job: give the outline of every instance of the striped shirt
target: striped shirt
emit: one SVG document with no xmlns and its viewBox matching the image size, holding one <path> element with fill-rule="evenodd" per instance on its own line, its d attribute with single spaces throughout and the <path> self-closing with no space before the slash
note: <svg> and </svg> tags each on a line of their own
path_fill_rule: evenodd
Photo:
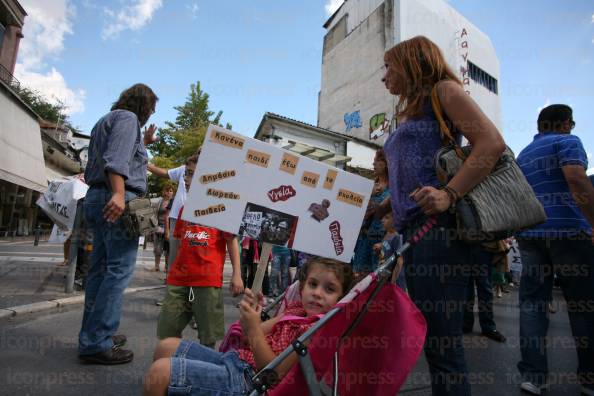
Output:
<svg viewBox="0 0 594 396">
<path fill-rule="evenodd" d="M 588 163 L 586 153 L 580 140 L 576 135 L 552 133 L 538 133 L 534 139 L 518 156 L 517 162 L 547 214 L 546 222 L 519 234 L 518 236 L 527 238 L 542 237 L 569 237 L 582 232 L 591 233 L 591 228 L 572 196 L 569 186 L 563 174 L 562 167 L 569 165 L 579 165 L 587 169 Z"/>
</svg>

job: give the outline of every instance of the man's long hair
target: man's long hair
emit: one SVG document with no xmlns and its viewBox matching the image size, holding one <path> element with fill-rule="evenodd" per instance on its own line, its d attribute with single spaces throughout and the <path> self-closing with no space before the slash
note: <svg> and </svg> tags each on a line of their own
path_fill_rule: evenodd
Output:
<svg viewBox="0 0 594 396">
<path fill-rule="evenodd" d="M 123 91 L 120 95 L 119 99 L 115 102 L 111 108 L 112 111 L 118 109 L 131 111 L 137 115 L 140 125 L 144 126 L 154 111 L 158 98 L 152 90 L 151 88 L 144 84 L 138 83 Z"/>
<path fill-rule="evenodd" d="M 404 91 L 400 93 L 396 107 L 396 113 L 401 116 L 410 117 L 418 117 L 423 114 L 423 106 L 430 97 L 432 90 L 436 83 L 442 80 L 451 80 L 463 85 L 459 79 L 448 65 L 442 53 L 437 45 L 424 36 L 417 36 L 407 40 L 403 41 L 393 47 L 385 53 L 384 60 L 386 64 L 392 66 L 397 73 L 399 78 L 403 79 Z"/>
</svg>

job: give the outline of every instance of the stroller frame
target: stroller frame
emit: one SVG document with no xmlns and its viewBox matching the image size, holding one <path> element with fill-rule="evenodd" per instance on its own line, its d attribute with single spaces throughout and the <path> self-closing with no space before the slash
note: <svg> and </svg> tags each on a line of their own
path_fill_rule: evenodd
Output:
<svg viewBox="0 0 594 396">
<path fill-rule="evenodd" d="M 312 361 L 307 349 L 306 343 L 318 330 L 343 309 L 342 306 L 334 307 L 283 351 L 251 378 L 254 388 L 249 395 L 254 396 L 266 393 L 279 380 L 275 368 L 293 352 L 297 353 L 299 362 L 311 396 L 336 396 L 338 387 L 338 353 L 343 340 L 350 335 L 365 314 L 378 293 L 389 280 L 396 265 L 398 258 L 433 228 L 437 221 L 435 217 L 431 217 L 417 229 L 415 233 L 380 266 L 374 272 L 378 280 L 370 296 L 353 322 L 342 335 L 335 352 L 333 365 L 334 371 L 332 389 L 324 380 L 318 380 L 315 371 Z M 269 305 L 263 309 L 263 316 L 268 314 L 283 298 L 286 292 L 278 297 Z"/>
</svg>

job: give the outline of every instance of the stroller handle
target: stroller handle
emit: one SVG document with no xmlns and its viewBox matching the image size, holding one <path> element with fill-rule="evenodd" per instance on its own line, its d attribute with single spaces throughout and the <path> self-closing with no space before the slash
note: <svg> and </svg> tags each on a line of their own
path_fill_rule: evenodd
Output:
<svg viewBox="0 0 594 396">
<path fill-rule="evenodd" d="M 328 311 L 319 321 L 315 323 L 304 333 L 296 340 L 256 374 L 252 379 L 254 387 L 250 394 L 252 396 L 263 394 L 273 386 L 269 381 L 275 377 L 271 373 L 280 363 L 293 352 L 298 352 L 300 363 L 304 372 L 309 392 L 311 396 L 326 394 L 322 390 L 325 386 L 325 382 L 317 379 L 306 348 L 304 345 L 316 332 L 320 328 L 326 324 L 330 319 L 342 310 L 342 307 L 338 306 Z M 377 276 L 378 274 L 379 281 L 367 302 L 352 323 L 342 335 L 341 339 L 347 338 L 361 320 L 368 309 L 371 302 L 379 292 L 391 274 L 397 260 L 404 252 L 417 243 L 438 223 L 436 217 L 429 217 L 397 251 L 386 260 L 384 265 L 374 271 Z M 280 302 L 287 291 L 278 297 L 268 309 L 267 312 Z M 303 346 L 297 350 L 297 345 Z M 334 385 L 336 391 L 337 382 Z"/>
</svg>

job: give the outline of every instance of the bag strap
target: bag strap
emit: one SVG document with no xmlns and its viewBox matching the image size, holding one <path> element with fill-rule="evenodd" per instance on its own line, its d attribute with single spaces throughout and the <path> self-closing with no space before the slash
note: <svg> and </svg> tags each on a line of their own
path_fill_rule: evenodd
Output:
<svg viewBox="0 0 594 396">
<path fill-rule="evenodd" d="M 442 145 L 445 146 L 452 145 L 458 157 L 464 161 L 467 157 L 464 153 L 460 146 L 456 141 L 453 136 L 444 119 L 443 113 L 440 101 L 437 90 L 437 84 L 435 84 L 432 90 L 431 95 L 431 103 L 434 113 L 439 125 L 441 138 L 442 138 Z"/>
</svg>

